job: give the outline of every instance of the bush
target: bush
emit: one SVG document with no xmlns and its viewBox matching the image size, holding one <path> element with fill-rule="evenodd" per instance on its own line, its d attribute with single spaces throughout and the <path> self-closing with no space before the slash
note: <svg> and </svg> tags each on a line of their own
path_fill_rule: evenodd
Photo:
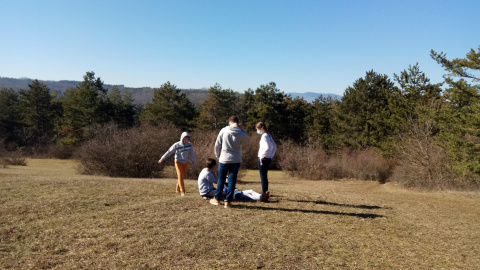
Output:
<svg viewBox="0 0 480 270">
<path fill-rule="evenodd" d="M 197 163 L 197 168 L 194 168 L 187 170 L 186 178 L 191 179 L 198 179 L 198 176 L 203 168 L 205 167 L 205 163 L 208 158 L 216 159 L 214 151 L 215 142 L 218 134 L 218 132 L 210 131 L 199 130 L 190 134 L 191 136 L 191 141 L 193 145 L 195 152 Z"/>
<path fill-rule="evenodd" d="M 6 168 L 10 165 L 19 166 L 27 166 L 26 159 L 25 159 L 20 151 L 8 151 L 3 142 L 0 142 L 0 167 L 5 168 Z"/>
<path fill-rule="evenodd" d="M 311 145 L 303 146 L 296 145 L 290 141 L 282 142 L 282 147 L 279 153 L 280 157 L 280 164 L 283 170 L 286 170 L 291 176 L 314 180 L 350 178 L 362 180 L 375 180 L 384 183 L 391 174 L 394 166 L 393 162 L 384 158 L 372 150 L 356 151 L 352 151 L 345 149 L 329 156 L 322 150 Z"/>
<path fill-rule="evenodd" d="M 9 165 L 7 160 L 4 158 L 0 158 L 0 168 L 8 168 L 8 164 Z"/>
<path fill-rule="evenodd" d="M 372 149 L 368 149 L 361 151 L 351 151 L 347 149 L 343 149 L 340 154 L 331 158 L 329 163 L 335 163 L 330 167 L 340 168 L 342 172 L 341 178 L 352 178 L 362 180 L 375 180 L 381 183 L 385 183 L 392 173 L 394 166 L 394 162 L 381 156 L 381 155 Z"/>
<path fill-rule="evenodd" d="M 328 158 L 326 154 L 322 150 L 314 148 L 313 146 L 301 146 L 296 144 L 291 141 L 284 141 L 278 149 L 277 153 L 282 170 L 286 170 L 291 176 L 307 179 L 326 179 L 326 169 L 325 164 L 327 164 Z"/>
<path fill-rule="evenodd" d="M 59 140 L 56 144 L 52 144 L 49 149 L 49 156 L 59 159 L 70 159 L 73 155 L 76 149 L 74 145 L 72 144 L 63 143 L 64 140 Z"/>
<path fill-rule="evenodd" d="M 398 165 L 395 169 L 391 180 L 407 187 L 418 188 L 430 190 L 457 189 L 478 189 L 480 186 L 478 182 L 471 178 L 458 175 L 453 171 L 451 162 L 445 150 L 436 144 L 432 135 L 434 127 L 433 123 L 428 121 L 418 122 L 412 124 L 410 130 L 405 134 L 399 137 L 399 141 L 396 146 L 399 155 Z"/>
<path fill-rule="evenodd" d="M 242 145 L 242 160 L 241 169 L 258 170 L 258 157 L 259 141 L 260 137 L 258 134 L 254 133 L 250 133 L 249 136 L 250 139 L 246 144 Z"/>
<path fill-rule="evenodd" d="M 15 166 L 27 166 L 27 163 L 25 158 L 21 157 L 3 157 L 1 158 L 0 159 L 0 166 L 4 168 L 6 168 L 10 165 Z"/>
<path fill-rule="evenodd" d="M 169 127 L 161 127 L 146 126 L 124 130 L 120 130 L 115 126 L 110 124 L 96 131 L 95 138 L 85 143 L 76 151 L 75 156 L 79 159 L 81 164 L 79 169 L 81 173 L 88 174 L 98 174 L 117 177 L 150 177 L 155 171 L 159 171 L 163 169 L 165 165 L 160 165 L 157 163 L 160 157 L 174 142 L 178 141 L 181 133 L 175 128 Z"/>
<path fill-rule="evenodd" d="M 8 165 L 19 166 L 27 166 L 26 159 L 22 157 L 11 157 L 9 158 L 3 158 L 7 161 L 5 161 Z"/>
</svg>

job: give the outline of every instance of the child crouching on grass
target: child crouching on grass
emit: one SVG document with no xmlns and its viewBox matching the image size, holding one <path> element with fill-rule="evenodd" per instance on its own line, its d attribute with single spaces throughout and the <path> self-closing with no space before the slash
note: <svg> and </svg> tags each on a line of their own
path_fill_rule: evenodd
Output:
<svg viewBox="0 0 480 270">
<path fill-rule="evenodd" d="M 199 192 L 203 199 L 207 200 L 215 197 L 216 189 L 213 184 L 217 184 L 218 181 L 212 173 L 217 168 L 217 164 L 215 159 L 209 158 L 206 162 L 206 167 L 200 172 L 198 180 L 198 184 Z M 262 200 L 263 195 L 256 192 L 252 190 L 240 191 L 236 189 L 234 193 L 234 199 L 258 200 Z M 220 187 L 224 189 L 222 193 L 222 197 L 225 197 L 226 193 L 226 188 Z"/>
<path fill-rule="evenodd" d="M 188 165 L 189 160 L 192 159 L 195 168 L 197 164 L 195 154 L 192 143 L 190 143 L 190 136 L 187 132 L 183 132 L 181 135 L 180 141 L 173 144 L 168 150 L 160 159 L 158 162 L 160 164 L 167 158 L 175 152 L 175 165 L 178 178 L 176 189 L 176 193 L 181 192 L 181 196 L 185 196 L 184 176 L 185 176 Z"/>
</svg>

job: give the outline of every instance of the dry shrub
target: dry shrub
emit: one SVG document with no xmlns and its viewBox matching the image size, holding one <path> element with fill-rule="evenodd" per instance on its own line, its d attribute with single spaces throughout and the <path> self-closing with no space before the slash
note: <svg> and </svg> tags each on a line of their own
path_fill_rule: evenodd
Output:
<svg viewBox="0 0 480 270">
<path fill-rule="evenodd" d="M 119 177 L 150 177 L 156 171 L 162 170 L 165 165 L 158 165 L 159 158 L 174 142 L 178 141 L 180 137 L 180 133 L 177 129 L 170 127 L 161 127 L 145 126 L 124 130 L 118 129 L 115 125 L 109 124 L 96 131 L 95 138 L 85 143 L 77 150 L 75 156 L 79 159 L 81 164 L 79 169 L 81 173 L 88 174 L 96 174 Z"/>
<path fill-rule="evenodd" d="M 52 144 L 49 149 L 48 155 L 51 157 L 59 159 L 70 159 L 73 155 L 75 151 L 75 146 L 70 144 L 64 144 L 60 142 L 55 143 L 57 144 Z"/>
<path fill-rule="evenodd" d="M 203 168 L 205 168 L 205 163 L 208 158 L 216 159 L 214 151 L 215 142 L 218 134 L 218 132 L 210 131 L 206 131 L 200 130 L 190 134 L 191 136 L 191 142 L 193 145 L 197 162 L 197 168 L 194 168 L 187 170 L 186 178 L 193 179 L 198 179 L 198 176 Z"/>
<path fill-rule="evenodd" d="M 340 171 L 339 175 L 332 175 L 328 178 L 352 178 L 362 180 L 376 180 L 381 183 L 385 183 L 392 173 L 394 165 L 393 161 L 390 160 L 383 157 L 378 153 L 372 149 L 368 149 L 361 151 L 352 151 L 348 149 L 343 149 L 340 153 L 331 157 L 327 164 L 327 168 L 332 168 L 328 171 Z"/>
<path fill-rule="evenodd" d="M 0 167 L 5 168 L 6 168 L 10 165 L 19 166 L 25 166 L 27 165 L 26 160 L 23 155 L 21 151 L 17 150 L 15 152 L 15 148 L 11 148 L 2 141 L 0 141 Z"/>
<path fill-rule="evenodd" d="M 375 180 L 384 183 L 391 174 L 394 164 L 389 160 L 384 158 L 373 150 L 355 151 L 344 149 L 333 155 L 328 155 L 322 150 L 311 145 L 303 146 L 295 144 L 290 141 L 282 142 L 281 152 L 279 152 L 282 169 L 287 171 L 291 176 L 314 180 L 350 178 L 362 180 Z"/>
<path fill-rule="evenodd" d="M 17 166 L 25 166 L 27 165 L 26 160 L 21 151 L 8 151 L 2 142 L 0 145 L 0 167 L 5 168 L 6 168 L 10 165 Z"/>
<path fill-rule="evenodd" d="M 8 165 L 19 166 L 27 166 L 26 159 L 23 157 L 8 157 L 6 158 L 2 158 L 4 159 L 4 163 Z"/>
<path fill-rule="evenodd" d="M 9 164 L 7 159 L 3 157 L 0 157 L 0 168 L 8 168 L 8 166 Z"/>
<path fill-rule="evenodd" d="M 307 179 L 325 179 L 326 177 L 325 165 L 328 160 L 327 155 L 322 150 L 314 148 L 313 146 L 301 146 L 296 144 L 291 141 L 284 141 L 277 150 L 280 161 L 279 162 L 282 169 L 287 171 L 292 176 Z"/>
<path fill-rule="evenodd" d="M 254 133 L 250 133 L 249 136 L 249 141 L 243 145 L 242 146 L 242 160 L 241 169 L 243 169 L 258 170 L 258 157 L 259 141 L 260 137 L 258 134 Z M 272 167 L 273 163 L 271 166 Z"/>
<path fill-rule="evenodd" d="M 413 123 L 408 133 L 399 137 L 399 141 L 396 146 L 399 157 L 398 165 L 395 169 L 391 180 L 399 183 L 404 186 L 433 190 L 434 189 L 450 189 L 461 186 L 465 184 L 455 180 L 455 173 L 450 169 L 451 165 L 445 150 L 435 144 L 432 135 L 434 127 L 433 123 L 428 121 Z"/>
</svg>

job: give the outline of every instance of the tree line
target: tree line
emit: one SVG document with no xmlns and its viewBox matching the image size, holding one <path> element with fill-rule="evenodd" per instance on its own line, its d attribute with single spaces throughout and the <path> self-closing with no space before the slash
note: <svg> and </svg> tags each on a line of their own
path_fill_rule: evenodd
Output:
<svg viewBox="0 0 480 270">
<path fill-rule="evenodd" d="M 265 122 L 276 139 L 317 148 L 331 154 L 341 149 L 376 149 L 389 158 L 407 155 L 405 144 L 417 142 L 421 149 L 420 137 L 444 150 L 448 157 L 450 167 L 460 175 L 477 179 L 480 175 L 480 77 L 475 74 L 480 68 L 480 48 L 476 51 L 472 48 L 463 59 L 448 59 L 445 53 L 431 52 L 431 57 L 446 70 L 445 81 L 433 84 L 416 63 L 390 78 L 386 75 L 371 70 L 347 87 L 341 100 L 321 96 L 311 103 L 284 93 L 272 82 L 239 93 L 216 84 L 208 89 L 208 99 L 196 105 L 191 102 L 183 92 L 170 82 L 153 89 L 153 99 L 144 105 L 135 104 L 129 92 L 122 93 L 116 86 L 108 90 L 94 72 L 87 72 L 80 85 L 69 88 L 61 97 L 35 79 L 25 90 L 16 91 L 4 88 L 0 90 L 0 137 L 6 149 L 11 150 L 42 145 L 59 145 L 65 147 L 74 147 L 94 137 L 97 128 L 112 122 L 125 130 L 140 125 L 171 126 L 185 130 L 218 130 L 225 126 L 229 115 L 238 115 L 247 130 L 254 131 L 255 124 L 260 121 Z"/>
</svg>

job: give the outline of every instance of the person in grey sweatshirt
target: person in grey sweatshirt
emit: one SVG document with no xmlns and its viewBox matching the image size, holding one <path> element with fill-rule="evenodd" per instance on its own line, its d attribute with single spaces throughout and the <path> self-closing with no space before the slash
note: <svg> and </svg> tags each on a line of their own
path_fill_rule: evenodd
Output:
<svg viewBox="0 0 480 270">
<path fill-rule="evenodd" d="M 160 159 L 158 162 L 160 164 L 167 158 L 175 152 L 175 165 L 178 177 L 178 181 L 176 187 L 176 193 L 181 192 L 181 196 L 185 196 L 184 176 L 185 176 L 188 165 L 189 160 L 192 159 L 195 168 L 197 164 L 195 154 L 192 143 L 190 141 L 190 136 L 187 132 L 183 132 L 180 137 L 180 141 L 173 144 L 168 150 Z"/>
<path fill-rule="evenodd" d="M 243 143 L 247 142 L 249 138 L 239 121 L 238 117 L 232 115 L 229 119 L 229 125 L 221 130 L 218 135 L 215 144 L 215 154 L 218 160 L 219 158 L 218 175 L 218 187 L 223 187 L 225 183 L 228 171 L 228 188 L 225 200 L 225 208 L 229 208 L 234 195 L 236 182 L 239 168 L 241 163 L 241 147 Z M 222 190 L 222 188 L 217 188 L 214 198 L 210 200 L 210 203 L 214 205 L 219 205 L 219 201 Z"/>
</svg>

